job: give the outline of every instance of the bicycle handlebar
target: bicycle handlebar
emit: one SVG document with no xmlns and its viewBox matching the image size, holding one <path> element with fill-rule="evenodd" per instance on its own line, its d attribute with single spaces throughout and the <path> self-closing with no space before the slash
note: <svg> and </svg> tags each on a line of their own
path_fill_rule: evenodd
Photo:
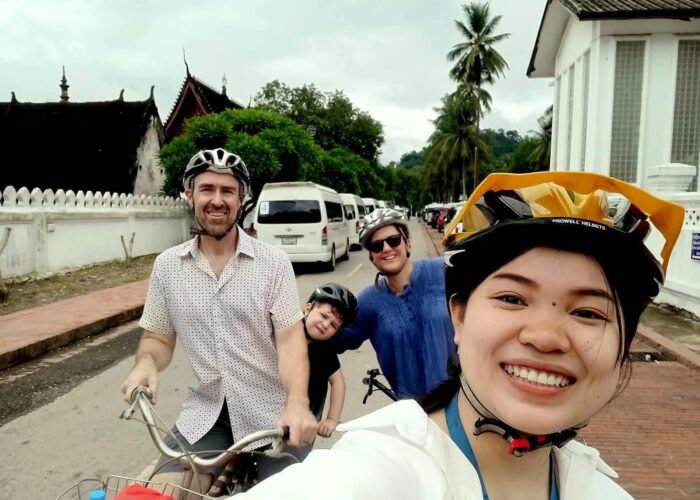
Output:
<svg viewBox="0 0 700 500">
<path fill-rule="evenodd" d="M 227 462 L 231 455 L 241 451 L 246 447 L 260 440 L 272 438 L 272 448 L 263 452 L 269 456 L 278 456 L 281 451 L 283 442 L 289 438 L 289 427 L 257 431 L 244 437 L 216 456 L 211 458 L 204 458 L 193 455 L 187 455 L 171 448 L 163 441 L 153 416 L 152 405 L 152 392 L 147 387 L 138 387 L 132 391 L 130 398 L 133 404 L 121 414 L 121 418 L 128 420 L 132 417 L 137 405 L 146 423 L 150 435 L 157 449 L 165 455 L 171 458 L 180 460 L 180 464 L 186 469 L 190 468 L 192 463 L 197 467 L 210 468 L 222 466 Z"/>
<path fill-rule="evenodd" d="M 369 396 L 373 393 L 375 388 L 381 391 L 388 397 L 394 401 L 398 401 L 398 398 L 392 390 L 376 379 L 377 377 L 382 375 L 379 369 L 367 369 L 367 377 L 362 378 L 362 384 L 369 386 L 362 402 L 365 404 Z"/>
</svg>

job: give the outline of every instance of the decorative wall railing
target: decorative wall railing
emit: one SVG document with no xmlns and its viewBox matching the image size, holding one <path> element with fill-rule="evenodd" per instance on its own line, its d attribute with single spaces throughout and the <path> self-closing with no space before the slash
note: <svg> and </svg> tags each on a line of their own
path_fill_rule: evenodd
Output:
<svg viewBox="0 0 700 500">
<path fill-rule="evenodd" d="M 121 194 L 108 192 L 76 191 L 59 189 L 55 192 L 50 189 L 43 190 L 36 188 L 30 190 L 24 186 L 17 190 L 13 186 L 8 186 L 0 194 L 0 204 L 3 208 L 24 207 L 56 207 L 95 208 L 124 208 L 159 207 L 181 209 L 187 209 L 187 204 L 185 200 L 168 197 L 162 197 L 146 195 Z"/>
<path fill-rule="evenodd" d="M 107 261 L 161 252 L 171 246 L 181 243 L 189 237 L 190 213 L 185 199 L 118 193 L 63 190 L 16 188 L 8 186 L 0 194 L 0 235 L 9 234 L 4 250 L 0 254 L 0 275 L 5 278 L 48 275 L 64 270 Z"/>
</svg>

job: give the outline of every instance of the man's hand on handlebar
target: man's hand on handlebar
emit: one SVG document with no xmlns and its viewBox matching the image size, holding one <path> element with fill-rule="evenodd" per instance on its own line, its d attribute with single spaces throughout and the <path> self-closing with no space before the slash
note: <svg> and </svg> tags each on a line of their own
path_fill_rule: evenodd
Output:
<svg viewBox="0 0 700 500">
<path fill-rule="evenodd" d="M 155 405 L 157 396 L 159 373 L 152 359 L 145 358 L 138 361 L 137 363 L 127 376 L 122 385 L 121 390 L 124 399 L 127 403 L 131 403 L 131 396 L 133 391 L 138 387 L 144 387 L 149 389 L 152 394 L 151 400 Z"/>
<path fill-rule="evenodd" d="M 279 427 L 285 426 L 289 427 L 289 434 L 288 445 L 297 447 L 312 444 L 317 433 L 318 429 L 318 423 L 308 407 L 308 400 L 300 400 L 299 401 L 291 400 L 288 401 L 278 422 Z"/>
</svg>

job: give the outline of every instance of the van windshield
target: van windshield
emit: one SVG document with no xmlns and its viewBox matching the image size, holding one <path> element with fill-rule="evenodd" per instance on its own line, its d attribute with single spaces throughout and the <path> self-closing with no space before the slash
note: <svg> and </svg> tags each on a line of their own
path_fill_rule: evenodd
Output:
<svg viewBox="0 0 700 500">
<path fill-rule="evenodd" d="M 321 222 L 321 216 L 320 205 L 317 200 L 297 200 L 285 201 L 280 200 L 276 201 L 261 201 L 258 212 L 258 223 L 265 224 L 313 223 Z"/>
</svg>

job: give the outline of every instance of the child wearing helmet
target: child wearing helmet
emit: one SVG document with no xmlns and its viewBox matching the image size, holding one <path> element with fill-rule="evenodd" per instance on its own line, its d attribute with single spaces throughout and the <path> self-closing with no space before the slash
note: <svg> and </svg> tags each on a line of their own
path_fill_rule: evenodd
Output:
<svg viewBox="0 0 700 500">
<path fill-rule="evenodd" d="M 620 391 L 628 377 L 628 353 L 641 313 L 659 291 L 671 252 L 683 224 L 684 209 L 616 179 L 584 172 L 543 172 L 531 174 L 492 174 L 478 187 L 457 218 L 465 227 L 445 253 L 446 292 L 458 351 L 449 361 L 450 380 L 415 401 L 401 401 L 338 428 L 346 433 L 330 451 L 315 450 L 301 466 L 287 470 L 254 488 L 244 498 L 273 498 L 278 490 L 286 498 L 322 499 L 329 495 L 350 498 L 458 499 L 467 498 L 631 499 L 611 478 L 618 477 L 594 449 L 575 439 L 579 430 Z M 658 260 L 643 242 L 652 224 L 665 240 Z"/>
<path fill-rule="evenodd" d="M 311 411 L 319 421 L 318 435 L 329 438 L 338 424 L 342 410 L 346 388 L 338 357 L 332 345 L 326 342 L 340 332 L 344 326 L 352 322 L 356 314 L 357 302 L 353 294 L 347 288 L 335 283 L 328 283 L 316 289 L 310 296 L 304 309 L 304 326 L 307 339 L 310 370 L 308 391 Z M 326 419 L 322 419 L 327 390 L 330 384 L 330 404 Z"/>
<path fill-rule="evenodd" d="M 308 344 L 309 370 L 308 396 L 310 409 L 319 422 L 318 435 L 325 437 L 330 437 L 338 425 L 344 402 L 346 387 L 338 356 L 328 340 L 332 338 L 346 325 L 353 321 L 356 313 L 357 303 L 355 296 L 344 286 L 334 283 L 328 283 L 315 289 L 309 298 L 304 308 L 304 329 Z M 232 478 L 237 459 L 233 459 L 220 474 L 209 493 L 215 497 L 222 494 Z M 313 443 L 298 450 L 294 455 L 302 461 L 311 450 Z M 323 411 L 329 384 L 330 386 L 330 405 L 325 419 L 323 419 Z"/>
</svg>

